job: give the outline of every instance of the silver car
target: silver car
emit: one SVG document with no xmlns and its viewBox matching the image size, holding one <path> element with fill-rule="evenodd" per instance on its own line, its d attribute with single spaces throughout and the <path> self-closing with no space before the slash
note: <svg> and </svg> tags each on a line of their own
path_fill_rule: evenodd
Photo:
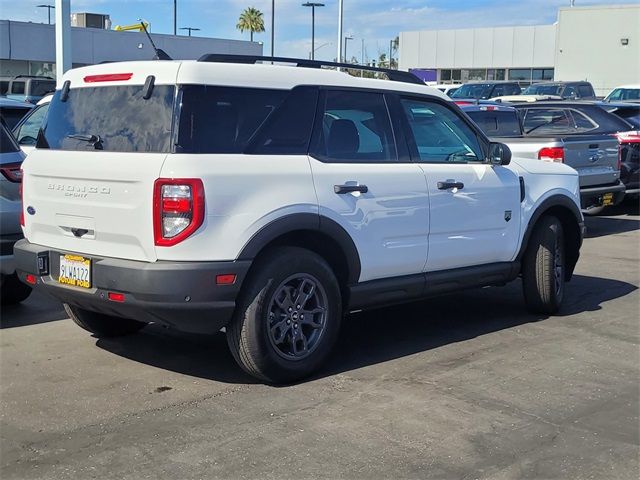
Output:
<svg viewBox="0 0 640 480">
<path fill-rule="evenodd" d="M 22 173 L 20 169 L 25 156 L 18 146 L 14 138 L 6 127 L 4 123 L 0 122 L 0 271 L 1 275 L 0 284 L 0 301 L 2 305 L 14 304 L 25 300 L 31 292 L 31 288 L 19 281 L 15 273 L 13 253 L 13 248 L 16 241 L 22 238 L 20 219 L 22 210 L 21 193 L 20 189 Z"/>
</svg>

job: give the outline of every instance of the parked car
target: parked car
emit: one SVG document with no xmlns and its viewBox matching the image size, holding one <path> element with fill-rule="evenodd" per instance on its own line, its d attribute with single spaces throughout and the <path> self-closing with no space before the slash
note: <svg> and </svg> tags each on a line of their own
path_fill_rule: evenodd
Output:
<svg viewBox="0 0 640 480">
<path fill-rule="evenodd" d="M 0 120 L 10 129 L 14 128 L 27 113 L 34 107 L 32 104 L 0 97 Z"/>
<path fill-rule="evenodd" d="M 556 100 L 562 100 L 562 97 L 555 95 L 535 95 L 522 94 L 518 95 L 510 95 L 495 97 L 490 99 L 491 101 L 498 102 L 504 102 L 508 103 L 515 102 L 521 103 L 524 102 L 531 103 L 543 101 Z"/>
<path fill-rule="evenodd" d="M 640 103 L 618 102 L 607 102 L 603 101 L 594 103 L 608 112 L 613 114 L 621 118 L 633 126 L 635 129 L 640 130 Z"/>
<path fill-rule="evenodd" d="M 625 193 L 625 197 L 633 198 L 637 200 L 640 195 L 640 131 L 634 131 L 617 133 L 617 137 L 620 144 L 621 179 L 624 184 L 626 189 Z"/>
<path fill-rule="evenodd" d="M 21 174 L 21 166 L 24 156 L 11 133 L 1 121 L 0 123 L 0 301 L 2 305 L 14 304 L 25 300 L 31 292 L 31 288 L 20 281 L 15 272 L 15 265 L 13 253 L 13 248 L 16 241 L 23 237 L 20 224 L 21 206 L 20 190 Z"/>
<path fill-rule="evenodd" d="M 12 99 L 22 101 L 29 103 L 36 104 L 43 96 L 56 90 L 56 82 L 52 77 L 44 76 L 19 75 L 12 78 L 9 82 L 6 97 Z"/>
<path fill-rule="evenodd" d="M 472 82 L 464 84 L 450 96 L 457 100 L 459 99 L 469 99 L 484 100 L 507 95 L 519 95 L 521 92 L 520 86 L 517 82 L 501 81 L 485 81 L 481 82 Z"/>
<path fill-rule="evenodd" d="M 343 315 L 351 311 L 403 302 L 469 287 L 502 284 L 523 276 L 525 304 L 534 312 L 556 313 L 579 255 L 583 229 L 577 172 L 564 165 L 512 158 L 507 146 L 491 142 L 446 95 L 394 70 L 389 80 L 368 79 L 319 68 L 322 62 L 288 60 L 299 67 L 248 62 L 285 62 L 279 58 L 206 55 L 198 61 L 131 62 L 102 64 L 68 71 L 53 99 L 36 148 L 24 161 L 24 239 L 14 247 L 21 280 L 60 299 L 74 322 L 99 337 L 132 334 L 152 322 L 192 332 L 217 332 L 224 326 L 232 356 L 245 371 L 267 382 L 291 382 L 318 370 L 335 343 Z"/>
<path fill-rule="evenodd" d="M 559 81 L 555 82 L 547 82 L 535 83 L 529 86 L 523 91 L 523 95 L 550 95 L 559 96 L 565 99 L 577 100 L 580 99 L 585 100 L 596 99 L 595 91 L 590 83 L 586 81 Z"/>
<path fill-rule="evenodd" d="M 46 117 L 51 100 L 54 95 L 50 94 L 41 99 L 38 103 L 13 129 L 13 133 L 20 147 L 25 154 L 30 153 L 35 147 L 37 139 L 38 133 Z"/>
<path fill-rule="evenodd" d="M 604 99 L 605 102 L 635 101 L 638 102 L 640 101 L 640 84 L 634 84 L 630 85 L 625 85 L 618 87 L 614 88 Z"/>
<path fill-rule="evenodd" d="M 616 204 L 623 200 L 625 187 L 620 180 L 620 167 L 618 163 L 618 143 L 613 134 L 631 129 L 629 124 L 593 105 L 564 101 L 549 103 L 489 106 L 465 105 L 461 106 L 492 140 L 507 143 L 515 157 L 536 158 L 547 161 L 564 163 L 576 169 L 580 176 L 580 187 L 581 205 L 584 211 L 592 215 L 600 213 L 604 206 Z"/>
<path fill-rule="evenodd" d="M 431 86 L 438 89 L 439 90 L 449 96 L 450 96 L 454 93 L 459 89 L 461 85 L 459 84 L 436 84 L 434 85 L 429 85 Z"/>
</svg>

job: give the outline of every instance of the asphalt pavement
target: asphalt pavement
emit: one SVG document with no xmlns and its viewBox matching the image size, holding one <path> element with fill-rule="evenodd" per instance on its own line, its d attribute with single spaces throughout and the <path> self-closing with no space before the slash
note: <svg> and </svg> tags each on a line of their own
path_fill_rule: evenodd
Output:
<svg viewBox="0 0 640 480">
<path fill-rule="evenodd" d="M 292 478 L 421 478 L 474 478 L 637 479 L 639 474 L 640 332 L 640 217 L 637 204 L 629 203 L 601 217 L 587 219 L 588 235 L 562 310 L 556 317 L 534 316 L 525 312 L 519 280 L 503 288 L 490 288 L 354 315 L 345 322 L 338 345 L 327 367 L 313 378 L 293 386 L 275 387 L 257 383 L 234 364 L 222 333 L 207 337 L 176 333 L 152 325 L 134 336 L 100 341 L 73 324 L 58 302 L 36 293 L 24 305 L 2 309 L 0 321 L 0 475 L 1 479 Z"/>
</svg>

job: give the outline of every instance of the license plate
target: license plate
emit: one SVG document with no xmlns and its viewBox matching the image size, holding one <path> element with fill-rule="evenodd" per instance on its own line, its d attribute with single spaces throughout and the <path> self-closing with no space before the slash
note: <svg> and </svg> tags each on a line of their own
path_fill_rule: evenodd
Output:
<svg viewBox="0 0 640 480">
<path fill-rule="evenodd" d="M 604 206 L 613 205 L 613 193 L 607 193 L 603 195 L 602 200 L 602 205 Z"/>
<path fill-rule="evenodd" d="M 71 286 L 86 288 L 91 288 L 91 260 L 82 256 L 66 254 L 67 255 L 60 255 L 60 265 L 58 281 L 59 283 Z"/>
</svg>

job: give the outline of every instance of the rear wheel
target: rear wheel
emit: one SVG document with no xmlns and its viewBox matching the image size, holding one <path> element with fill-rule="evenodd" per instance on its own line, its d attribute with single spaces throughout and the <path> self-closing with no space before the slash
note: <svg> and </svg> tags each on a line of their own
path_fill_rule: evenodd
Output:
<svg viewBox="0 0 640 480">
<path fill-rule="evenodd" d="M 233 320 L 227 327 L 227 340 L 234 358 L 245 371 L 262 380 L 275 383 L 291 382 L 309 375 L 319 367 L 328 355 L 336 340 L 341 318 L 341 298 L 337 279 L 328 264 L 319 255 L 301 248 L 288 247 L 272 250 L 254 265 L 252 273 L 245 283 Z"/>
<path fill-rule="evenodd" d="M 0 289 L 0 303 L 3 305 L 11 305 L 19 303 L 27 299 L 32 291 L 31 287 L 21 282 L 16 273 L 9 275 L 2 275 L 2 281 Z"/>
<path fill-rule="evenodd" d="M 64 308 L 69 316 L 77 325 L 93 334 L 97 337 L 116 337 L 134 333 L 146 326 L 146 323 L 135 320 L 89 311 L 69 304 L 64 304 Z"/>
<path fill-rule="evenodd" d="M 565 283 L 565 253 L 562 224 L 555 216 L 545 216 L 540 219 L 531 236 L 528 247 L 523 259 L 522 272 L 524 296 L 527 307 L 531 312 L 550 314 L 557 312 L 563 300 Z"/>
</svg>

